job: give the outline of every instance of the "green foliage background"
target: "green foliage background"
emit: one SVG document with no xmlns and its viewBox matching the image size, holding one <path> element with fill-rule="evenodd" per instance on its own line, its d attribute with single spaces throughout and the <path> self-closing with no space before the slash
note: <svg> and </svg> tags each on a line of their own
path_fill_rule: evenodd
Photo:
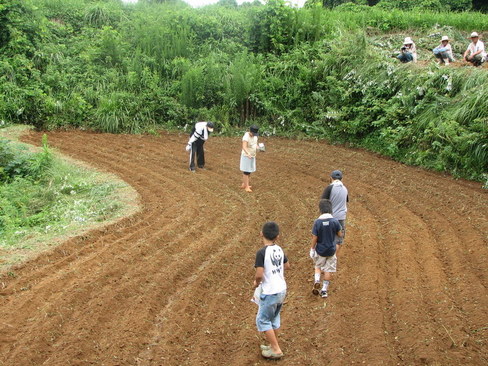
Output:
<svg viewBox="0 0 488 366">
<path fill-rule="evenodd" d="M 0 119 L 7 123 L 29 123 L 41 129 L 77 127 L 109 132 L 137 133 L 162 128 L 182 128 L 196 118 L 217 120 L 220 132 L 229 133 L 235 128 L 252 123 L 260 124 L 264 133 L 320 138 L 363 146 L 407 163 L 420 165 L 473 179 L 486 179 L 488 156 L 488 78 L 486 69 L 464 68 L 440 68 L 434 61 L 430 50 L 438 44 L 441 35 L 449 35 L 458 58 L 467 46 L 466 36 L 473 30 L 483 33 L 488 30 L 488 15 L 476 12 L 439 12 L 443 10 L 467 10 L 473 5 L 465 0 L 382 1 L 372 7 L 376 1 L 334 2 L 309 1 L 302 10 L 286 6 L 283 0 L 270 0 L 264 5 L 258 2 L 237 5 L 235 1 L 222 1 L 216 5 L 195 9 L 179 1 L 141 1 L 134 5 L 125 5 L 117 0 L 4 0 L 0 7 Z M 399 65 L 392 56 L 406 36 L 413 36 L 420 50 L 421 65 Z"/>
</svg>

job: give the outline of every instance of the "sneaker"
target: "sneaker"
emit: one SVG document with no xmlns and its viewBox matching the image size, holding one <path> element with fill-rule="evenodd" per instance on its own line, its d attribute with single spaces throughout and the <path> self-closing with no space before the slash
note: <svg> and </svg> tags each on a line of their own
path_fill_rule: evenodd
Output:
<svg viewBox="0 0 488 366">
<path fill-rule="evenodd" d="M 328 292 L 326 290 L 322 290 L 321 292 L 320 290 L 320 296 L 323 298 L 327 298 L 328 296 Z"/>
<path fill-rule="evenodd" d="M 321 286 L 320 282 L 315 282 L 313 286 L 312 293 L 314 295 L 319 295 L 319 290 Z"/>
<path fill-rule="evenodd" d="M 189 171 L 193 173 L 195 173 L 195 169 L 190 168 Z"/>
<path fill-rule="evenodd" d="M 261 353 L 264 358 L 271 359 L 279 359 L 283 357 L 284 355 L 283 353 L 279 353 L 279 354 L 274 353 L 272 349 L 270 348 L 271 349 L 264 350 L 263 349 Z"/>
</svg>

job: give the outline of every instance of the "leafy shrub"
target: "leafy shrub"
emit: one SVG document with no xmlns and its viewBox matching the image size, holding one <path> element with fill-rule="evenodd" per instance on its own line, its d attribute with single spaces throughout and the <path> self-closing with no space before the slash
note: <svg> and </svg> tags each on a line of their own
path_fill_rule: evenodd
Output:
<svg viewBox="0 0 488 366">
<path fill-rule="evenodd" d="M 42 144 L 42 151 L 38 153 L 31 153 L 22 145 L 15 145 L 10 140 L 0 139 L 0 182 L 4 183 L 9 182 L 18 177 L 27 178 L 34 180 L 38 180 L 42 178 L 48 173 L 53 161 L 53 157 L 47 142 L 47 136 L 44 134 Z"/>
</svg>

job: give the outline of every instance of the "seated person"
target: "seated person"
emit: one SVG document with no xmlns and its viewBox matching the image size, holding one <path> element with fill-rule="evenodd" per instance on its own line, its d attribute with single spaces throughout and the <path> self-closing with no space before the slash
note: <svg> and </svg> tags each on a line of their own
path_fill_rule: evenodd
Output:
<svg viewBox="0 0 488 366">
<path fill-rule="evenodd" d="M 475 66 L 481 66 L 482 63 L 486 61 L 486 57 L 487 55 L 485 51 L 484 44 L 483 42 L 479 40 L 479 36 L 477 32 L 473 32 L 470 37 L 471 41 L 468 47 L 463 56 L 464 60 L 465 60 L 471 63 Z"/>
<path fill-rule="evenodd" d="M 440 45 L 433 49 L 433 52 L 435 56 L 438 60 L 440 65 L 444 64 L 449 66 L 449 63 L 454 61 L 451 44 L 450 45 L 448 36 L 443 36 Z"/>
<path fill-rule="evenodd" d="M 416 48 L 415 44 L 410 37 L 406 37 L 404 41 L 404 44 L 401 48 L 401 53 L 396 57 L 403 63 L 412 62 L 410 61 L 416 62 L 417 60 L 417 55 Z"/>
</svg>

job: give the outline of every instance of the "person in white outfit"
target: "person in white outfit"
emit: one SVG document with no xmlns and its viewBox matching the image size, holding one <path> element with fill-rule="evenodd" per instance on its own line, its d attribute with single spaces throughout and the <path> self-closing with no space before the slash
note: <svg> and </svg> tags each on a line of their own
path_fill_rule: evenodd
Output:
<svg viewBox="0 0 488 366">
<path fill-rule="evenodd" d="M 481 66 L 486 60 L 487 55 L 485 51 L 484 43 L 479 40 L 479 36 L 477 32 L 473 32 L 470 36 L 471 42 L 468 47 L 463 56 L 464 60 L 471 63 L 475 66 Z"/>
<path fill-rule="evenodd" d="M 208 138 L 210 133 L 214 131 L 214 126 L 213 122 L 197 122 L 191 131 L 189 140 L 186 147 L 186 151 L 190 153 L 190 159 L 189 170 L 195 173 L 195 159 L 196 157 L 198 169 L 199 168 L 203 169 L 205 165 L 204 149 L 203 146 L 205 142 Z"/>
</svg>

